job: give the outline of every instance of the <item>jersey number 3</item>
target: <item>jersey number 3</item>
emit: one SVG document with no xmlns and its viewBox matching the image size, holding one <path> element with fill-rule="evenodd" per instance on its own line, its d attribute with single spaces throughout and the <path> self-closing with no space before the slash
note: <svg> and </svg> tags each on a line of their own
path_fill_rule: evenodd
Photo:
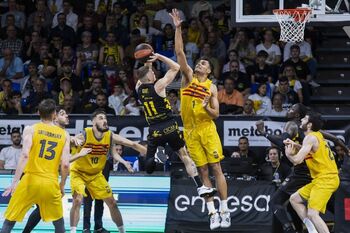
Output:
<svg viewBox="0 0 350 233">
<path fill-rule="evenodd" d="M 41 158 L 45 157 L 44 158 L 48 160 L 53 160 L 55 157 L 56 153 L 54 149 L 56 148 L 57 144 L 57 142 L 50 141 L 44 140 L 40 140 L 41 147 L 40 150 L 39 157 Z M 47 145 L 49 146 L 46 146 Z"/>
</svg>

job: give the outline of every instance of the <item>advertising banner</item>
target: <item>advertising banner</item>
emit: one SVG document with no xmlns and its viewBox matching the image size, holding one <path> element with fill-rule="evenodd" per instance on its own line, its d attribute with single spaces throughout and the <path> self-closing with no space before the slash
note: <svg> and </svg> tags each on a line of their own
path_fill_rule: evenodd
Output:
<svg viewBox="0 0 350 233">
<path fill-rule="evenodd" d="M 222 141 L 223 147 L 233 147 L 237 146 L 239 137 L 245 136 L 249 138 L 250 146 L 255 147 L 261 147 L 271 145 L 264 137 L 260 136 L 256 129 L 255 124 L 257 120 L 263 119 L 265 123 L 265 129 L 267 133 L 278 135 L 282 133 L 284 124 L 286 120 L 282 118 L 275 117 L 271 118 L 263 117 L 229 116 L 220 116 L 215 122 L 217 126 L 217 131 Z M 117 133 L 126 138 L 137 141 L 144 141 L 147 139 L 148 131 L 148 126 L 143 116 L 108 116 L 108 122 L 109 126 L 112 131 Z M 10 136 L 12 130 L 16 129 L 21 131 L 22 133 L 25 126 L 39 121 L 38 116 L 29 115 L 21 116 L 14 116 L 0 115 L 0 145 L 11 145 Z M 324 117 L 325 121 L 324 128 L 325 130 L 338 136 L 345 140 L 346 144 L 349 142 L 350 134 L 350 117 Z M 89 115 L 70 115 L 70 123 L 67 129 L 69 133 L 73 135 L 82 132 L 85 127 L 90 127 L 92 124 Z M 182 128 L 182 122 L 180 117 L 176 117 L 181 130 Z"/>
<path fill-rule="evenodd" d="M 266 233 L 271 232 L 273 215 L 269 205 L 270 199 L 276 187 L 266 182 L 258 181 L 246 181 L 228 180 L 228 208 L 231 214 L 232 228 L 226 229 L 231 232 L 243 232 L 243 230 L 248 230 L 251 232 L 258 232 L 262 231 Z M 178 179 L 173 179 L 169 197 L 167 216 L 167 226 L 176 225 L 177 229 L 185 230 L 197 230 L 197 232 L 203 232 L 210 231 L 209 227 L 208 214 L 204 198 L 199 197 L 195 187 L 190 180 Z M 217 210 L 220 209 L 220 202 L 217 196 L 213 199 Z"/>
</svg>

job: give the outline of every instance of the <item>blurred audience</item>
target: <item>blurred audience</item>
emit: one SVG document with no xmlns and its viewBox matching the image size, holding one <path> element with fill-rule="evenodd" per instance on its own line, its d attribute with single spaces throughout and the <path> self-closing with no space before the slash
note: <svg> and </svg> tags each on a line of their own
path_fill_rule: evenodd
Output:
<svg viewBox="0 0 350 233">
<path fill-rule="evenodd" d="M 19 130 L 13 130 L 11 133 L 11 139 L 12 145 L 7 147 L 5 147 L 1 150 L 0 155 L 0 169 L 9 169 L 14 170 L 16 169 L 19 162 L 22 150 L 21 140 L 22 140 L 21 134 Z"/>
</svg>

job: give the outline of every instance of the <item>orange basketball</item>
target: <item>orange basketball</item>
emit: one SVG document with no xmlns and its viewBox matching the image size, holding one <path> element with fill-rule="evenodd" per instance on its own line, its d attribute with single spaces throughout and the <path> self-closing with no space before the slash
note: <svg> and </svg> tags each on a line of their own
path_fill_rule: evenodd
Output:
<svg viewBox="0 0 350 233">
<path fill-rule="evenodd" d="M 140 43 L 135 49 L 134 55 L 135 59 L 141 62 L 141 63 L 145 63 L 149 58 L 149 57 L 154 51 L 151 45 L 150 45 L 146 43 Z"/>
</svg>

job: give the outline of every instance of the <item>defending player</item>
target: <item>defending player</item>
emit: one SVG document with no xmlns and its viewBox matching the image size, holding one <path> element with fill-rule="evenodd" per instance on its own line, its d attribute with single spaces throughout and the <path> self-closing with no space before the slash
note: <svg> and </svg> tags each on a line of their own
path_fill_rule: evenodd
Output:
<svg viewBox="0 0 350 233">
<path fill-rule="evenodd" d="M 288 215 L 285 204 L 291 195 L 306 184 L 310 183 L 312 179 L 308 168 L 305 162 L 303 162 L 294 166 L 290 175 L 286 178 L 278 189 L 273 195 L 270 202 L 273 213 L 281 224 L 285 233 L 295 233 L 297 232 L 295 228 L 298 230 L 302 230 L 302 224 L 297 221 L 293 224 Z M 256 123 L 258 131 L 270 141 L 279 147 L 284 151 L 285 147 L 283 141 L 288 138 L 297 143 L 302 143 L 305 137 L 304 132 L 299 126 L 301 123 L 301 119 L 304 118 L 309 108 L 302 104 L 298 103 L 293 105 L 289 110 L 287 114 L 287 118 L 289 121 L 285 125 L 283 134 L 281 136 L 268 134 L 265 132 L 263 120 Z M 324 137 L 332 141 L 337 145 L 341 146 L 344 150 L 348 151 L 345 144 L 335 136 L 324 131 L 321 131 Z M 281 161 L 289 164 L 289 160 L 286 160 L 284 156 Z M 329 211 L 333 209 L 332 203 L 329 203 Z"/>
<path fill-rule="evenodd" d="M 44 221 L 52 221 L 55 228 L 55 232 L 61 233 L 65 232 L 64 225 L 62 203 L 62 196 L 64 193 L 64 187 L 67 176 L 69 172 L 69 150 L 70 138 L 68 133 L 63 129 L 55 125 L 53 121 L 56 116 L 56 107 L 55 102 L 51 99 L 46 99 L 40 103 L 38 109 L 41 122 L 25 128 L 23 134 L 23 145 L 21 157 L 11 186 L 4 191 L 3 196 L 7 196 L 12 194 L 9 205 L 5 213 L 5 220 L 2 228 L 1 233 L 9 233 L 12 229 L 17 221 L 22 221 L 25 214 L 33 204 L 37 204 L 40 208 L 40 212 L 41 216 Z M 58 182 L 58 168 L 61 163 L 61 183 Z M 25 173 L 21 180 L 19 179 L 24 171 Z"/>
<path fill-rule="evenodd" d="M 110 211 L 113 222 L 117 225 L 119 232 L 125 233 L 122 217 L 111 189 L 108 183 L 102 173 L 104 167 L 110 150 L 113 144 L 119 144 L 134 148 L 141 153 L 146 153 L 147 149 L 143 146 L 111 132 L 108 128 L 106 113 L 100 110 L 96 110 L 92 115 L 92 128 L 85 128 L 84 133 L 84 142 L 82 146 L 84 148 L 92 148 L 92 152 L 85 156 L 78 159 L 72 163 L 70 172 L 71 184 L 71 188 L 73 195 L 73 205 L 71 209 L 70 217 L 71 233 L 76 233 L 76 229 L 80 216 L 80 208 L 84 195 L 86 197 L 85 188 L 87 188 L 92 198 L 103 200 L 107 205 Z M 116 153 L 112 153 L 113 157 L 117 160 Z"/>
<path fill-rule="evenodd" d="M 182 74 L 181 87 L 181 113 L 184 129 L 184 138 L 190 154 L 198 169 L 201 179 L 206 187 L 213 187 L 209 178 L 208 166 L 212 169 L 214 175 L 216 180 L 218 192 L 221 200 L 221 210 L 219 215 L 214 206 L 213 198 L 206 198 L 208 211 L 210 216 L 210 229 L 215 229 L 219 227 L 226 228 L 231 225 L 231 221 L 230 214 L 227 207 L 227 184 L 220 165 L 220 162 L 224 157 L 222 153 L 222 147 L 220 139 L 216 130 L 216 126 L 213 120 L 219 116 L 219 106 L 217 96 L 217 87 L 207 78 L 212 70 L 209 60 L 202 59 L 196 64 L 194 72 L 188 64 L 184 50 L 181 28 L 181 20 L 178 12 L 175 8 L 170 14 L 176 27 L 175 36 L 175 50 Z"/>
<path fill-rule="evenodd" d="M 319 215 L 320 212 L 325 213 L 327 203 L 331 196 L 337 189 L 339 185 L 339 179 L 337 166 L 335 162 L 334 156 L 327 143 L 320 132 L 322 125 L 321 115 L 317 113 L 308 113 L 301 121 L 301 127 L 305 132 L 305 137 L 301 146 L 289 139 L 283 141 L 286 145 L 285 153 L 289 160 L 294 164 L 300 164 L 305 160 L 310 172 L 312 178 L 312 182 L 302 187 L 290 197 L 290 201 L 293 207 L 305 224 L 309 232 L 329 233 L 328 227 Z M 306 208 L 304 203 L 306 200 L 308 203 Z M 313 225 L 307 220 L 310 219 Z M 299 148 L 300 150 L 296 153 Z"/>
<path fill-rule="evenodd" d="M 147 141 L 147 153 L 146 170 L 148 173 L 152 173 L 156 166 L 155 158 L 154 156 L 158 146 L 164 147 L 167 143 L 176 152 L 185 165 L 187 173 L 192 177 L 197 186 L 197 191 L 200 196 L 213 196 L 216 191 L 215 189 L 204 186 L 199 178 L 197 169 L 192 159 L 188 155 L 185 147 L 185 143 L 180 133 L 177 123 L 173 117 L 170 104 L 166 96 L 166 88 L 175 78 L 179 70 L 179 65 L 170 59 L 160 54 L 154 54 L 148 64 L 138 69 L 138 73 L 139 79 L 136 86 L 139 98 L 143 104 L 145 111 L 146 120 L 150 126 Z M 156 60 L 159 60 L 165 63 L 170 68 L 162 79 L 157 80 L 154 73 L 151 68 L 151 63 Z"/>
</svg>

